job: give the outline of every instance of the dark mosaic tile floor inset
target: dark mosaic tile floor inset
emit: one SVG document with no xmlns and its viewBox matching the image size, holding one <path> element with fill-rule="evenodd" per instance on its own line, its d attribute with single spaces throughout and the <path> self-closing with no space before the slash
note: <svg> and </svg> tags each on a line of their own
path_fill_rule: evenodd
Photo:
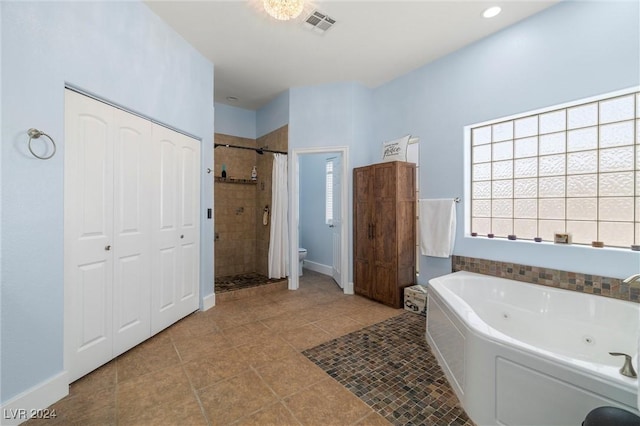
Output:
<svg viewBox="0 0 640 426">
<path fill-rule="evenodd" d="M 242 289 L 260 286 L 260 285 L 274 283 L 282 281 L 282 279 L 270 279 L 263 275 L 256 273 L 248 273 L 246 274 L 242 274 L 230 276 L 216 277 L 215 280 L 215 292 L 218 293 L 227 292 Z"/>
<path fill-rule="evenodd" d="M 431 352 L 425 338 L 425 317 L 406 312 L 395 317 L 307 350 L 302 353 L 394 425 L 437 425 L 470 426 L 474 424 L 464 411 Z"/>
</svg>

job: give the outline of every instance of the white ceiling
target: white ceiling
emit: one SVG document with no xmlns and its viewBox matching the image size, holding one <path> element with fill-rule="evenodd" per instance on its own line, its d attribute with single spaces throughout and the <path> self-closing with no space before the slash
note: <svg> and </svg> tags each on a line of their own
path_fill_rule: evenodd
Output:
<svg viewBox="0 0 640 426">
<path fill-rule="evenodd" d="M 559 0 L 511 0 L 491 1 L 479 0 L 367 1 L 317 0 L 295 21 L 282 22 L 269 18 L 261 9 L 261 0 L 229 0 L 169 1 L 147 0 L 146 4 L 200 52 L 215 64 L 215 101 L 247 109 L 259 109 L 287 88 L 341 81 L 357 81 L 369 87 L 376 87 L 555 4 Z M 305 28 L 301 22 L 314 8 L 334 18 L 338 23 L 322 35 Z M 481 18 L 482 11 L 492 5 L 502 6 L 502 13 L 493 19 Z M 227 101 L 230 96 L 239 98 L 236 102 Z"/>
</svg>

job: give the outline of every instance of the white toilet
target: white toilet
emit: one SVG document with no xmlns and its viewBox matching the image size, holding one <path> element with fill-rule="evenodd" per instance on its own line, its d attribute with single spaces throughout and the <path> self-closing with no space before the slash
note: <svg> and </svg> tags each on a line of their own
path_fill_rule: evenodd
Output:
<svg viewBox="0 0 640 426">
<path fill-rule="evenodd" d="M 299 248 L 298 250 L 299 264 L 299 276 L 302 276 L 303 274 L 303 262 L 307 255 L 307 250 L 303 248 Z"/>
</svg>

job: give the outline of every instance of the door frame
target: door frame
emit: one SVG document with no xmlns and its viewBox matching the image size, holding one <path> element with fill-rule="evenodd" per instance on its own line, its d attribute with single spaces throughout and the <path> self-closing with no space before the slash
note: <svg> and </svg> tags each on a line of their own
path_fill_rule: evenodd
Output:
<svg viewBox="0 0 640 426">
<path fill-rule="evenodd" d="M 348 168 L 349 162 L 347 146 L 327 146 L 325 147 L 302 148 L 293 149 L 291 153 L 289 172 L 290 191 L 289 206 L 290 267 L 288 285 L 289 290 L 297 290 L 299 286 L 298 266 L 299 216 L 299 186 L 300 182 L 299 171 L 300 156 L 312 154 L 340 154 L 342 158 L 342 166 L 341 171 L 343 179 L 340 192 L 342 225 L 341 238 L 341 269 L 342 273 L 340 286 L 345 294 L 353 294 L 353 285 L 348 282 L 348 226 L 344 226 L 349 223 L 348 218 Z"/>
</svg>

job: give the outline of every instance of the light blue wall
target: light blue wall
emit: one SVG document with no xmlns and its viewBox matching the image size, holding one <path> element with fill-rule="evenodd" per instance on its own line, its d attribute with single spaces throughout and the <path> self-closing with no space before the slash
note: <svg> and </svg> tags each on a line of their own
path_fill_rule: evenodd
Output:
<svg viewBox="0 0 640 426">
<path fill-rule="evenodd" d="M 258 138 L 280 128 L 289 123 L 290 106 L 289 91 L 287 90 L 280 95 L 265 106 L 258 110 L 256 114 L 256 137 Z"/>
<path fill-rule="evenodd" d="M 463 126 L 583 98 L 640 84 L 640 26 L 638 2 L 571 2 L 567 1 L 550 8 L 518 24 L 378 88 L 375 92 L 375 118 L 373 122 L 377 143 L 407 133 L 420 137 L 421 167 L 420 185 L 422 198 L 431 198 L 464 196 Z M 481 239 L 463 238 L 464 199 L 457 210 L 458 229 L 454 254 L 622 278 L 640 271 L 640 256 L 630 251 L 600 250 L 576 246 L 570 247 Z M 450 272 L 451 260 L 421 257 L 421 284 L 431 277 Z"/>
<path fill-rule="evenodd" d="M 212 165 L 214 124 L 213 93 L 213 65 L 181 38 L 140 2 L 1 2 L 2 122 L 1 132 L 2 234 L 2 310 L 1 397 L 3 402 L 61 372 L 63 367 L 63 192 L 64 124 L 64 86 L 68 83 L 157 120 L 202 138 L 201 249 L 201 297 L 213 292 L 213 222 L 206 219 L 206 207 L 212 207 L 213 182 L 204 170 Z M 28 153 L 26 131 L 32 126 L 51 134 L 58 144 L 58 153 L 49 161 L 37 160 Z"/>
<path fill-rule="evenodd" d="M 251 139 L 256 139 L 256 111 L 235 107 L 219 103 L 215 103 L 215 125 L 216 133 Z"/>
<path fill-rule="evenodd" d="M 332 155 L 324 154 L 310 154 L 300 156 L 299 168 L 300 172 L 299 181 L 299 215 L 300 221 L 299 230 L 299 246 L 308 249 L 307 260 L 323 265 L 332 266 L 333 262 L 333 244 L 332 231 L 325 222 L 326 182 L 325 170 L 326 166 L 326 160 Z"/>
</svg>

